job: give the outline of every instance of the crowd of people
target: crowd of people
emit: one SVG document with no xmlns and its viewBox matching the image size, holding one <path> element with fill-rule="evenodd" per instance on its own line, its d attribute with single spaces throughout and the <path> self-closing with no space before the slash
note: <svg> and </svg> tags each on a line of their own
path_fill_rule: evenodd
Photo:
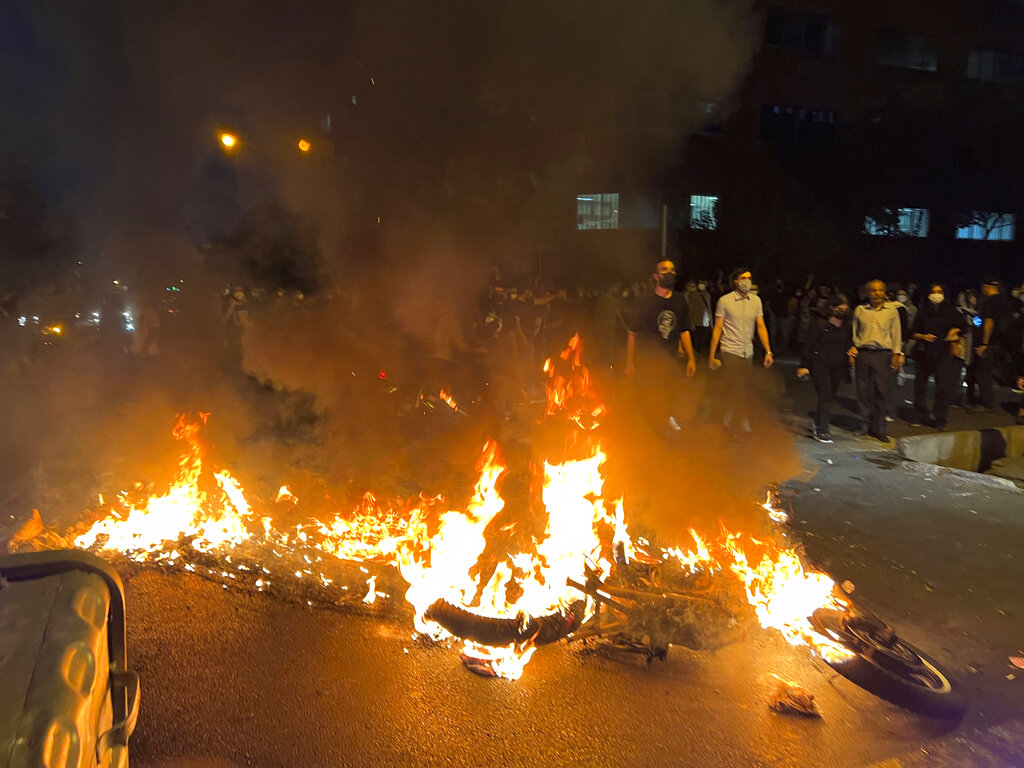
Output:
<svg viewBox="0 0 1024 768">
<path fill-rule="evenodd" d="M 721 372 L 718 400 L 729 403 L 722 423 L 742 435 L 751 431 L 748 414 L 752 362 L 762 354 L 764 367 L 771 367 L 777 353 L 799 352 L 800 360 L 797 376 L 813 380 L 818 400 L 811 436 L 822 442 L 831 442 L 831 410 L 840 386 L 853 377 L 862 422 L 856 432 L 888 443 L 887 424 L 897 419 L 895 391 L 902 385 L 908 358 L 912 361 L 914 380 L 913 415 L 906 419 L 914 426 L 926 425 L 946 430 L 951 406 L 994 412 L 996 379 L 1024 390 L 1024 287 L 1005 293 L 998 279 L 984 278 L 978 291 L 965 289 L 954 300 L 941 283 L 901 286 L 874 279 L 857 288 L 856 303 L 834 287 L 816 284 L 811 275 L 802 286 L 788 292 L 783 280 L 772 280 L 767 292 L 761 290 L 747 267 L 734 270 L 727 282 L 690 279 L 680 293 L 674 262 L 660 261 L 652 276 L 651 295 L 641 299 L 629 325 L 625 373 L 632 376 L 637 339 L 647 336 L 687 362 L 685 375 L 692 377 L 699 354 L 707 352 L 709 369 Z M 1024 400 L 1015 414 L 1018 423 L 1024 423 Z M 934 380 L 934 396 L 929 400 L 929 381 Z M 669 415 L 670 426 L 678 424 L 673 413 Z"/>
<path fill-rule="evenodd" d="M 996 278 L 953 294 L 940 283 L 899 285 L 874 279 L 849 291 L 819 282 L 811 275 L 794 287 L 777 278 L 760 284 L 755 273 L 744 267 L 710 277 L 681 277 L 673 260 L 657 262 L 647 282 L 612 283 L 601 289 L 544 290 L 537 281 L 505 282 L 495 279 L 475 306 L 441 301 L 429 323 L 410 335 L 411 376 L 428 388 L 458 390 L 466 400 L 485 400 L 499 413 L 510 416 L 518 403 L 543 397 L 542 362 L 579 330 L 587 341 L 589 363 L 628 378 L 649 391 L 648 417 L 676 432 L 685 421 L 716 420 L 739 437 L 751 433 L 750 399 L 756 384 L 754 361 L 769 369 L 778 357 L 798 358 L 797 376 L 812 381 L 818 398 L 810 434 L 819 441 L 831 442 L 831 409 L 843 384 L 854 384 L 862 421 L 859 431 L 887 442 L 887 424 L 902 415 L 911 423 L 946 430 L 951 406 L 994 411 L 996 381 L 1024 389 L 1024 286 L 1007 292 Z M 226 365 L 242 367 L 243 341 L 254 316 L 277 314 L 282 307 L 324 302 L 353 306 L 352 318 L 360 316 L 358 297 L 337 289 L 307 300 L 300 291 L 264 290 L 229 284 L 223 291 L 219 306 Z M 112 346 L 138 357 L 156 357 L 162 348 L 162 318 L 174 318 L 163 294 L 140 292 L 128 313 L 124 292 L 112 291 L 97 314 L 100 333 Z M 706 380 L 696 412 L 681 405 L 675 381 L 695 376 L 699 368 Z M 913 412 L 900 414 L 895 406 L 909 369 L 913 377 Z M 3 315 L 12 324 L 13 304 L 5 298 Z M 1024 424 L 1024 406 L 1021 402 L 1016 421 Z"/>
</svg>

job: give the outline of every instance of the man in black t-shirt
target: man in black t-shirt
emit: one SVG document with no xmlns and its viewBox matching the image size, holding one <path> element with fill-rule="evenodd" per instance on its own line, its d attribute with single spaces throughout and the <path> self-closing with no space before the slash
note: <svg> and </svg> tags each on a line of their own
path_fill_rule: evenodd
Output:
<svg viewBox="0 0 1024 768">
<path fill-rule="evenodd" d="M 994 409 L 994 372 L 1009 350 L 1011 332 L 1014 315 L 1013 301 L 1000 291 L 1000 282 L 995 279 L 985 279 L 982 283 L 982 291 L 983 299 L 980 305 L 980 314 L 982 318 L 981 337 L 979 343 L 975 344 L 973 352 L 974 357 L 971 365 L 973 378 L 977 383 L 980 408 L 991 413 Z M 969 400 L 973 394 L 972 387 L 968 394 Z"/>
<path fill-rule="evenodd" d="M 640 297 L 630 317 L 627 341 L 625 374 L 633 380 L 638 367 L 640 372 L 637 392 L 647 420 L 659 430 L 666 426 L 672 431 L 681 430 L 679 420 L 684 418 L 681 397 L 680 377 L 681 349 L 686 354 L 686 375 L 692 377 L 697 370 L 690 329 L 689 305 L 683 293 L 674 290 L 677 277 L 674 262 L 661 260 L 656 267 L 653 289 L 649 294 Z"/>
<path fill-rule="evenodd" d="M 679 359 L 681 349 L 685 351 L 687 376 L 692 377 L 696 371 L 696 363 L 692 344 L 688 303 L 683 293 L 674 290 L 677 278 L 674 262 L 666 260 L 658 263 L 654 275 L 654 287 L 651 293 L 639 299 L 630 320 L 626 354 L 626 376 L 632 378 L 635 372 L 636 349 L 639 343 L 648 351 L 659 350 L 671 359 Z"/>
</svg>

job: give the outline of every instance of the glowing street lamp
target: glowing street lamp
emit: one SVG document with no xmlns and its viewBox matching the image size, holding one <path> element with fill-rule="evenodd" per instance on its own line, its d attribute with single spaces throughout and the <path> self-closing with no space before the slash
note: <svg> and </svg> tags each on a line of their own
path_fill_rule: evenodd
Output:
<svg viewBox="0 0 1024 768">
<path fill-rule="evenodd" d="M 305 153 L 310 151 L 311 147 L 311 143 L 307 140 L 303 138 L 298 141 L 298 148 L 301 152 Z"/>
<path fill-rule="evenodd" d="M 224 132 L 219 135 L 219 140 L 223 147 L 230 150 L 236 146 L 237 142 L 237 137 L 230 133 Z"/>
</svg>

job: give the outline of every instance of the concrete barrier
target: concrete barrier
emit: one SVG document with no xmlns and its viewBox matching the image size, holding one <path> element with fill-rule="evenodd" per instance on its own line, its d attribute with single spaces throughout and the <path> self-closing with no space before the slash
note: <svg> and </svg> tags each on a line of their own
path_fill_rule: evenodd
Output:
<svg viewBox="0 0 1024 768">
<path fill-rule="evenodd" d="M 964 431 L 944 432 L 898 438 L 896 442 L 896 450 L 901 457 L 915 461 L 976 472 L 987 472 L 997 460 L 1024 456 L 1024 425 Z"/>
</svg>

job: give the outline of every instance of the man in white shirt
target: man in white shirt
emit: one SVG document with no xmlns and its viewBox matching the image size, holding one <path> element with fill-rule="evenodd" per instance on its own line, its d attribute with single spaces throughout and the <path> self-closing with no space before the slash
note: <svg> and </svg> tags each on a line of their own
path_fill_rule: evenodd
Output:
<svg viewBox="0 0 1024 768">
<path fill-rule="evenodd" d="M 853 316 L 853 345 L 847 353 L 855 367 L 856 386 L 861 414 L 864 424 L 856 433 L 861 435 L 870 433 L 882 442 L 887 442 L 886 425 L 887 397 L 893 382 L 894 374 L 903 366 L 902 335 L 900 317 L 897 310 L 886 302 L 886 285 L 880 280 L 872 280 L 867 285 L 868 304 L 856 306 Z"/>
<path fill-rule="evenodd" d="M 727 427 L 735 423 L 737 428 L 746 434 L 751 431 L 748 409 L 748 395 L 753 369 L 753 339 L 755 331 L 765 350 L 764 368 L 772 367 L 773 359 L 768 331 L 764 321 L 762 303 L 759 297 L 751 293 L 752 283 L 751 271 L 745 267 L 732 270 L 730 280 L 734 290 L 722 296 L 717 303 L 710 347 L 709 366 L 712 371 L 722 368 L 722 376 L 727 396 L 731 402 L 723 422 Z M 715 355 L 721 348 L 720 358 Z"/>
</svg>

